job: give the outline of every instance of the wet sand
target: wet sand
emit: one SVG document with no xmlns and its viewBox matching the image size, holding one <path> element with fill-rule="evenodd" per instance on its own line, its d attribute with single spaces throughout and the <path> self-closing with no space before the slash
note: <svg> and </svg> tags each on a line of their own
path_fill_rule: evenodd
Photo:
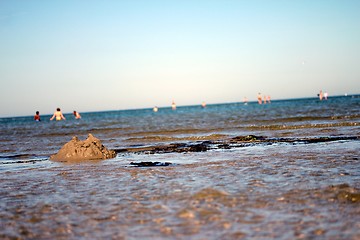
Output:
<svg viewBox="0 0 360 240">
<path fill-rule="evenodd" d="M 289 138 L 277 140 L 258 136 L 247 136 L 235 138 L 207 140 L 185 144 L 177 143 L 150 146 L 139 148 L 116 149 L 118 153 L 117 157 L 109 160 L 62 163 L 45 161 L 45 162 L 24 163 L 27 167 L 2 172 L 0 179 L 0 209 L 1 239 L 269 239 L 360 239 L 360 151 L 358 137 Z M 130 163 L 152 162 L 171 163 L 166 166 L 139 167 Z"/>
</svg>

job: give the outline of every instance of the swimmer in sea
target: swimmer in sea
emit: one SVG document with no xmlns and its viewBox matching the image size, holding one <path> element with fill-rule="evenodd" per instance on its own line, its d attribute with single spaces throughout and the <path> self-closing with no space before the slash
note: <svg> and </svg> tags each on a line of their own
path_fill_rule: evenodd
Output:
<svg viewBox="0 0 360 240">
<path fill-rule="evenodd" d="M 258 104 L 262 104 L 262 98 L 261 93 L 258 93 L 257 100 L 258 98 Z"/>
<path fill-rule="evenodd" d="M 247 97 L 244 97 L 243 100 L 244 105 L 247 105 L 248 104 L 248 100 Z"/>
<path fill-rule="evenodd" d="M 81 115 L 76 111 L 73 111 L 73 113 L 75 117 L 75 119 L 81 119 Z"/>
<path fill-rule="evenodd" d="M 269 94 L 267 97 L 268 104 L 269 103 L 271 103 L 271 98 Z"/>
<path fill-rule="evenodd" d="M 318 95 L 319 97 L 320 102 L 323 98 L 323 93 L 321 89 Z"/>
<path fill-rule="evenodd" d="M 37 121 L 41 121 L 39 113 L 39 111 L 36 111 L 36 115 L 34 116 L 34 120 Z"/>
<path fill-rule="evenodd" d="M 324 98 L 326 101 L 328 97 L 328 93 L 326 91 L 324 94 Z"/>
<path fill-rule="evenodd" d="M 55 118 L 57 120 L 55 121 L 66 120 L 66 119 L 63 115 L 60 109 L 61 108 L 57 108 L 57 109 L 54 113 L 52 117 L 49 119 L 52 120 Z"/>
</svg>

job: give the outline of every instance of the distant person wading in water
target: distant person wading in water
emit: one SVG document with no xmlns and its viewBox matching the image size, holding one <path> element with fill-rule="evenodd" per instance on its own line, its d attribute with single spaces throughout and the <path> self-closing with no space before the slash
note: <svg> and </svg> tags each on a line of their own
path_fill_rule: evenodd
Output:
<svg viewBox="0 0 360 240">
<path fill-rule="evenodd" d="M 36 113 L 34 117 L 34 120 L 37 121 L 41 121 L 39 111 L 36 111 Z"/>
<path fill-rule="evenodd" d="M 61 119 L 66 120 L 66 119 L 63 115 L 60 109 L 61 108 L 57 108 L 57 109 L 54 113 L 52 117 L 49 119 L 52 120 L 55 118 L 57 121 L 63 120 Z"/>
<path fill-rule="evenodd" d="M 76 111 L 73 111 L 73 115 L 75 116 L 75 119 L 81 119 L 81 115 Z"/>
</svg>

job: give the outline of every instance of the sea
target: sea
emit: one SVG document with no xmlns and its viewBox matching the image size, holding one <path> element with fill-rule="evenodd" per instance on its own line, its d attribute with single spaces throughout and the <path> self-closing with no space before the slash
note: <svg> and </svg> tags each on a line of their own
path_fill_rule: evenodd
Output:
<svg viewBox="0 0 360 240">
<path fill-rule="evenodd" d="M 360 95 L 334 96 L 321 101 L 317 98 L 274 100 L 270 103 L 260 105 L 256 102 L 215 104 L 187 106 L 178 106 L 175 111 L 168 107 L 160 108 L 154 113 L 153 108 L 96 112 L 80 112 L 82 119 L 75 119 L 72 114 L 65 114 L 66 121 L 50 121 L 50 115 L 41 115 L 41 122 L 34 121 L 32 116 L 0 118 L 0 239 L 360 239 Z M 89 133 L 100 139 L 103 145 L 117 152 L 115 159 L 66 162 L 50 160 L 50 156 L 57 153 L 61 147 L 75 136 L 82 140 L 86 139 Z"/>
</svg>

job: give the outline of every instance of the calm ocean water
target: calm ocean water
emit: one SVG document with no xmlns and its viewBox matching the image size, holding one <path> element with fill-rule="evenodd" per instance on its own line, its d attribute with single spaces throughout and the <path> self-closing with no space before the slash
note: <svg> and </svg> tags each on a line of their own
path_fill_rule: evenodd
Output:
<svg viewBox="0 0 360 240">
<path fill-rule="evenodd" d="M 272 101 L 272 104 L 242 103 L 216 104 L 202 108 L 198 106 L 179 106 L 175 112 L 169 108 L 160 108 L 157 113 L 149 109 L 81 113 L 83 119 L 77 120 L 69 114 L 66 121 L 49 121 L 50 116 L 42 116 L 42 122 L 34 122 L 32 117 L 0 118 L 0 238 L 7 239 L 246 239 L 360 239 L 360 141 L 360 95 L 329 98 L 322 101 L 314 98 Z M 75 135 L 84 140 L 89 133 L 100 139 L 107 148 L 119 150 L 115 159 L 79 163 L 52 162 L 48 159 Z M 274 141 L 270 143 L 249 145 L 234 148 L 210 149 L 205 152 L 176 152 L 150 154 L 142 152 L 125 152 L 121 149 L 170 145 L 174 143 L 194 143 L 214 140 L 221 141 L 247 135 L 261 136 Z M 172 166 L 143 168 L 133 167 L 130 162 L 171 162 Z M 306 143 L 299 140 L 304 139 L 334 138 L 330 141 Z M 295 139 L 288 142 L 275 139 Z"/>
<path fill-rule="evenodd" d="M 199 106 L 192 106 L 178 107 L 175 112 L 170 108 L 160 108 L 159 112 L 154 112 L 150 109 L 82 113 L 82 119 L 76 121 L 71 114 L 66 115 L 67 121 L 49 121 L 50 116 L 42 116 L 42 122 L 34 122 L 32 116 L 9 118 L 0 118 L 0 162 L 7 163 L 15 159 L 28 160 L 47 159 L 50 155 L 55 153 L 75 135 L 84 140 L 89 132 L 104 142 L 105 146 L 111 149 L 133 146 L 145 146 L 151 144 L 167 142 L 184 142 L 205 139 L 218 134 L 231 137 L 251 134 L 256 135 L 263 135 L 269 137 L 280 137 L 346 135 L 358 135 L 360 118 L 360 96 L 330 98 L 326 101 L 320 101 L 314 98 L 274 101 L 270 104 L 259 105 L 255 103 L 250 103 L 246 105 L 242 103 L 234 103 L 209 105 L 203 109 Z"/>
</svg>

